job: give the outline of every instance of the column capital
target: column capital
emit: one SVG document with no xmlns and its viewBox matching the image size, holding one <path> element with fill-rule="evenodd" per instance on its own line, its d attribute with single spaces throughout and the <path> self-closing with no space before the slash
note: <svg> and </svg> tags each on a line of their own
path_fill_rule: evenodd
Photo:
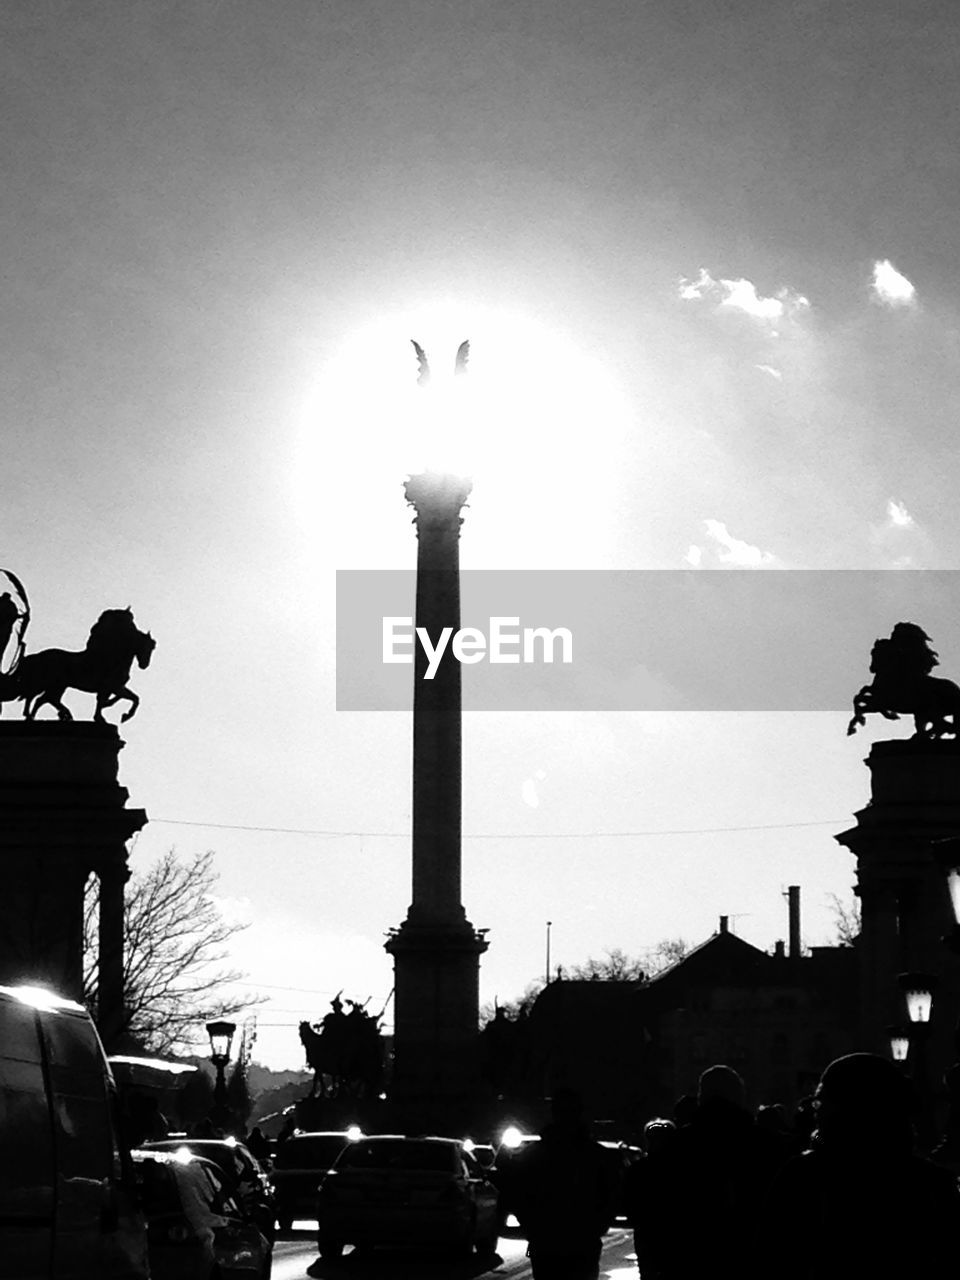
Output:
<svg viewBox="0 0 960 1280">
<path fill-rule="evenodd" d="M 467 478 L 445 473 L 424 472 L 410 477 L 404 482 L 405 499 L 416 511 L 415 522 L 419 531 L 424 528 L 449 532 L 458 532 L 463 520 L 461 512 L 472 490 L 472 481 Z"/>
</svg>

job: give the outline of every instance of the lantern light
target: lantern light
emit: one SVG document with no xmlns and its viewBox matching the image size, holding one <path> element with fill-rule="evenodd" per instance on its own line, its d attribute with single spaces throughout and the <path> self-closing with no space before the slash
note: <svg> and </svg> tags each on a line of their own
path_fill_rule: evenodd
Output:
<svg viewBox="0 0 960 1280">
<path fill-rule="evenodd" d="M 936 976 L 930 974 L 913 972 L 898 975 L 898 982 L 905 996 L 908 1016 L 911 1024 L 924 1024 L 930 1021 L 933 997 L 937 982 Z"/>
<path fill-rule="evenodd" d="M 232 1042 L 237 1027 L 234 1023 L 224 1020 L 208 1022 L 206 1028 L 210 1041 L 211 1049 L 211 1058 L 215 1064 L 219 1063 L 224 1065 L 229 1061 Z"/>
<path fill-rule="evenodd" d="M 960 866 L 954 866 L 949 869 L 947 873 L 947 882 L 954 918 L 958 925 L 960 925 Z"/>
<path fill-rule="evenodd" d="M 908 1057 L 910 1045 L 909 1029 L 901 1026 L 893 1026 L 888 1029 L 888 1035 L 892 1059 L 896 1062 L 904 1062 Z"/>
</svg>

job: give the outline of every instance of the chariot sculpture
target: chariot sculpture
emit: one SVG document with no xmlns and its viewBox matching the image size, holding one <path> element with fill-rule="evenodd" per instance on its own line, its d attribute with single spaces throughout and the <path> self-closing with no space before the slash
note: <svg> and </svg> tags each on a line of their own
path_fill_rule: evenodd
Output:
<svg viewBox="0 0 960 1280">
<path fill-rule="evenodd" d="M 317 1028 L 304 1020 L 298 1027 L 308 1064 L 315 1074 L 312 1095 L 333 1098 L 377 1098 L 382 1085 L 383 1071 L 383 1045 L 380 1029 L 382 1014 L 378 1017 L 367 1013 L 364 1006 L 349 999 L 350 1013 L 345 1013 L 339 992 Z"/>
<path fill-rule="evenodd" d="M 0 591 L 0 713 L 4 703 L 22 701 L 24 718 L 33 720 L 42 706 L 51 705 L 62 722 L 74 719 L 62 699 L 68 688 L 96 695 L 93 721 L 104 723 L 103 710 L 120 702 L 130 703 L 120 719 L 129 720 L 137 710 L 140 698 L 128 686 L 134 661 L 143 670 L 149 665 L 156 643 L 151 634 L 137 629 L 131 608 L 107 609 L 94 622 L 83 650 L 75 651 L 56 649 L 27 652 L 24 638 L 31 614 L 26 593 L 18 578 L 10 570 L 0 570 L 15 591 Z"/>
</svg>

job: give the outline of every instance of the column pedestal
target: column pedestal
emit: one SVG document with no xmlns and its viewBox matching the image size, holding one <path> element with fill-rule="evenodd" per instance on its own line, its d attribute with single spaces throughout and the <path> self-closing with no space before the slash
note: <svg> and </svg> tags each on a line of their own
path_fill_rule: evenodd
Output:
<svg viewBox="0 0 960 1280">
<path fill-rule="evenodd" d="M 912 739 L 874 743 L 866 763 L 871 773 L 871 801 L 856 816 L 858 825 L 834 837 L 857 858 L 857 894 L 861 900 L 862 930 L 858 943 L 861 999 L 860 1040 L 862 1049 L 889 1056 L 888 1026 L 907 1022 L 903 996 L 896 980 L 899 973 L 910 971 L 928 972 L 940 977 L 925 1049 L 929 1086 L 942 1119 L 944 1097 L 940 1081 L 953 1060 L 953 1032 L 960 1009 L 960 962 L 941 942 L 953 929 L 953 918 L 943 869 L 937 858 L 938 841 L 960 838 L 960 742 Z"/>
<path fill-rule="evenodd" d="M 0 865 L 4 892 L 0 895 L 0 984 L 40 984 L 79 1001 L 83 994 L 83 889 L 91 872 L 101 879 L 101 911 L 98 930 L 100 955 L 98 1023 L 107 1046 L 122 1024 L 123 956 L 123 886 L 128 876 L 126 843 L 147 821 L 144 810 L 127 808 L 128 791 L 117 783 L 119 752 L 123 745 L 115 726 L 77 721 L 0 721 Z"/>
</svg>

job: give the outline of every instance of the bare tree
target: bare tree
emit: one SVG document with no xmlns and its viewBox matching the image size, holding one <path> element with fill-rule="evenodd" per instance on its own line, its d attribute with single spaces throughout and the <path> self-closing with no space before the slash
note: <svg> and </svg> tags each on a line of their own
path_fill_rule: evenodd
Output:
<svg viewBox="0 0 960 1280">
<path fill-rule="evenodd" d="M 646 976 L 646 963 L 644 959 L 629 956 L 620 948 L 607 949 L 603 958 L 591 957 L 581 964 L 571 967 L 568 976 L 574 980 L 599 980 L 611 982 L 642 982 Z"/>
<path fill-rule="evenodd" d="M 837 894 L 829 894 L 835 923 L 835 945 L 847 947 L 854 945 L 859 937 L 861 930 L 861 909 L 859 899 L 855 897 L 845 903 Z"/>
<path fill-rule="evenodd" d="M 686 956 L 690 948 L 683 938 L 662 940 L 637 956 L 630 956 L 619 948 L 608 949 L 603 958 L 590 957 L 585 963 L 572 967 L 568 976 L 580 980 L 599 980 L 611 982 L 642 982 L 650 979 Z"/>
<path fill-rule="evenodd" d="M 689 953 L 690 947 L 683 938 L 662 939 L 639 956 L 631 956 L 619 948 L 608 949 L 602 958 L 591 957 L 581 964 L 571 967 L 565 974 L 566 978 L 579 981 L 589 980 L 610 982 L 641 983 L 647 981 L 683 958 Z M 498 1006 L 512 1020 L 529 1012 L 544 987 L 542 978 L 528 984 L 522 996 L 512 1001 L 484 1005 L 480 1012 L 481 1026 L 493 1020 Z"/>
<path fill-rule="evenodd" d="M 689 953 L 691 948 L 685 939 L 678 937 L 670 939 L 663 939 L 643 953 L 643 959 L 646 965 L 647 978 L 652 978 L 685 958 Z"/>
<path fill-rule="evenodd" d="M 213 867 L 213 853 L 198 854 L 189 861 L 180 860 L 172 849 L 150 869 L 133 872 L 124 897 L 124 1037 L 149 1052 L 162 1053 L 191 1048 L 203 1035 L 204 1022 L 214 1018 L 229 1016 L 260 1002 L 261 997 L 224 998 L 219 992 L 243 978 L 241 972 L 221 967 L 227 959 L 227 943 L 247 925 L 225 921 L 211 894 L 218 877 Z M 97 1008 L 97 958 L 98 882 L 92 877 L 87 887 L 84 924 L 84 1001 L 92 1009 Z"/>
</svg>

